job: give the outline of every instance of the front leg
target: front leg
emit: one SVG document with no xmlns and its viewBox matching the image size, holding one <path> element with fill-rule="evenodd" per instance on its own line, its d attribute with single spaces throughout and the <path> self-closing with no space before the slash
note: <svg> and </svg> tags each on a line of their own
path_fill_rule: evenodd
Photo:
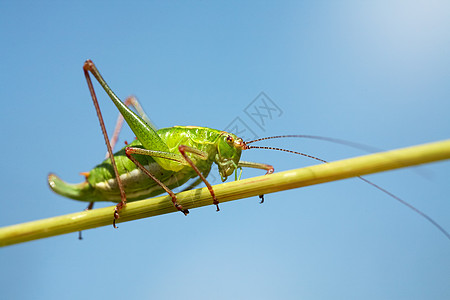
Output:
<svg viewBox="0 0 450 300">
<path fill-rule="evenodd" d="M 239 161 L 238 166 L 241 167 L 255 168 L 258 169 L 266 170 L 266 175 L 268 174 L 272 174 L 274 171 L 274 167 L 271 165 L 260 163 L 251 162 L 243 161 Z"/>
<path fill-rule="evenodd" d="M 259 169 L 266 170 L 266 174 L 264 175 L 272 174 L 274 171 L 274 167 L 271 165 L 259 163 L 249 162 L 244 161 L 240 161 L 238 165 L 240 167 L 246 167 L 255 168 Z M 261 205 L 263 202 L 264 204 L 264 195 L 262 194 L 263 195 L 259 195 Z"/>
</svg>

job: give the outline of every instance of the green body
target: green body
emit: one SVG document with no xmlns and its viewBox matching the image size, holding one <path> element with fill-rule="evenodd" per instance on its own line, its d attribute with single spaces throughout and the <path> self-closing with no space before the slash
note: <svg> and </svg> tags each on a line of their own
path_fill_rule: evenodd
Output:
<svg viewBox="0 0 450 300">
<path fill-rule="evenodd" d="M 238 139 L 235 135 L 221 131 L 202 127 L 186 127 L 178 126 L 155 131 L 167 147 L 168 152 L 179 155 L 178 146 L 183 145 L 197 149 L 208 155 L 206 159 L 194 154 L 187 154 L 205 177 L 209 174 L 213 162 L 218 164 L 220 173 L 224 181 L 237 167 L 241 153 L 241 149 L 234 147 L 234 144 L 227 141 L 227 137 L 232 136 L 234 140 Z M 54 175 L 49 176 L 50 186 L 55 192 L 66 197 L 77 200 L 91 202 L 103 201 L 120 202 L 121 197 L 110 159 L 107 159 L 90 171 L 86 177 L 86 181 L 78 184 L 68 184 Z M 164 191 L 158 184 L 138 168 L 125 154 L 126 147 L 144 148 L 140 140 L 136 140 L 125 147 L 114 154 L 116 163 L 125 191 L 128 201 L 134 201 L 143 199 L 163 193 Z M 197 175 L 190 165 L 168 159 L 145 155 L 133 154 L 135 158 L 170 189 L 178 187 Z"/>
<path fill-rule="evenodd" d="M 199 176 L 183 155 L 187 155 L 188 158 L 201 174 L 205 177 L 209 174 L 212 164 L 216 163 L 223 181 L 240 167 L 239 163 L 241 152 L 245 147 L 245 143 L 233 134 L 208 128 L 191 126 L 187 127 L 179 126 L 155 130 L 140 112 L 140 116 L 135 113 L 116 96 L 106 83 L 91 60 L 87 60 L 83 68 L 106 140 L 106 132 L 96 98 L 88 72 L 91 72 L 108 95 L 136 136 L 136 140 L 113 155 L 117 169 L 127 201 L 135 201 L 163 193 L 164 189 L 144 172 L 128 157 L 126 152 L 164 185 L 170 189 L 181 186 L 193 177 Z M 91 202 L 101 201 L 124 202 L 111 159 L 107 159 L 88 173 L 84 173 L 87 181 L 77 184 L 68 184 L 53 174 L 49 175 L 48 180 L 50 187 L 57 193 L 66 197 L 77 200 Z M 246 164 L 247 166 L 260 168 L 260 164 Z M 179 146 L 185 146 L 181 154 Z M 196 180 L 194 185 L 199 184 L 201 180 Z"/>
</svg>

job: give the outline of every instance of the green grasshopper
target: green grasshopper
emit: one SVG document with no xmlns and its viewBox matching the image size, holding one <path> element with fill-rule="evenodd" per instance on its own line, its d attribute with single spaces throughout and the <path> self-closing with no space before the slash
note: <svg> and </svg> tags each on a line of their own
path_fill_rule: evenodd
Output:
<svg viewBox="0 0 450 300">
<path fill-rule="evenodd" d="M 128 201 L 140 200 L 166 192 L 170 195 L 176 209 L 186 215 L 190 212 L 180 205 L 172 189 L 183 185 L 190 179 L 199 177 L 185 189 L 191 189 L 203 181 L 209 190 L 213 201 L 219 211 L 218 201 L 212 187 L 206 179 L 213 164 L 217 164 L 222 182 L 235 172 L 235 178 L 239 179 L 243 166 L 265 170 L 267 175 L 273 173 L 275 169 L 271 165 L 240 160 L 242 151 L 249 149 L 266 149 L 282 151 L 302 155 L 327 164 L 325 160 L 303 153 L 279 148 L 248 145 L 254 142 L 277 138 L 296 137 L 318 139 L 366 150 L 366 146 L 342 140 L 317 136 L 303 135 L 285 135 L 268 137 L 246 142 L 232 133 L 203 127 L 191 126 L 178 126 L 156 130 L 135 98 L 128 98 L 124 103 L 118 98 L 107 84 L 92 61 L 87 59 L 83 67 L 84 73 L 97 114 L 108 151 L 106 159 L 87 173 L 82 173 L 86 179 L 83 183 L 75 184 L 66 183 L 54 174 L 48 176 L 49 185 L 54 192 L 72 199 L 89 202 L 88 209 L 92 208 L 94 202 L 103 201 L 117 202 L 113 215 L 113 227 L 119 217 L 119 213 Z M 119 110 L 120 114 L 113 137 L 110 143 L 89 72 L 94 76 Z M 112 150 L 124 119 L 136 136 L 136 140 L 126 146 L 114 154 Z M 439 224 L 415 207 L 364 178 L 359 178 L 412 209 L 427 219 L 450 239 L 450 235 Z M 132 111 L 128 106 L 134 107 L 138 114 Z M 264 199 L 261 194 L 261 203 Z"/>
<path fill-rule="evenodd" d="M 66 183 L 53 174 L 49 174 L 48 181 L 50 186 L 56 193 L 72 199 L 90 202 L 104 201 L 119 202 L 115 208 L 113 225 L 115 228 L 115 220 L 119 218 L 119 212 L 125 206 L 127 201 L 134 201 L 154 196 L 166 192 L 170 195 L 175 208 L 186 215 L 190 212 L 178 203 L 172 189 L 182 185 L 192 178 L 199 177 L 190 187 L 196 186 L 202 181 L 207 185 L 214 203 L 219 211 L 218 201 L 211 186 L 206 179 L 213 163 L 217 164 L 222 181 L 235 172 L 237 177 L 237 171 L 243 167 L 263 169 L 270 173 L 274 170 L 271 165 L 240 161 L 241 151 L 248 148 L 243 140 L 234 134 L 208 128 L 191 126 L 179 126 L 155 130 L 142 111 L 138 115 L 119 99 L 109 87 L 92 61 L 88 59 L 83 66 L 84 72 L 108 150 L 108 158 L 89 172 L 84 174 L 87 180 L 79 184 L 70 184 Z M 138 139 L 114 154 L 112 152 L 112 147 L 108 137 L 96 95 L 90 78 L 89 71 L 95 77 L 111 99 Z"/>
</svg>

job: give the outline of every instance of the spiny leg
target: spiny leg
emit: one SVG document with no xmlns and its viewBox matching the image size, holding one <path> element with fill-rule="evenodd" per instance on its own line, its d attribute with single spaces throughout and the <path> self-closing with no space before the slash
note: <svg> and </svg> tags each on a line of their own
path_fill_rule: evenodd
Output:
<svg viewBox="0 0 450 300">
<path fill-rule="evenodd" d="M 124 120 L 123 116 L 119 113 L 114 130 L 113 134 L 110 139 L 111 150 L 112 149 L 113 151 L 118 140 L 119 135 L 123 126 L 123 122 Z M 134 107 L 134 108 L 140 112 L 142 111 L 143 112 L 142 108 L 137 100 L 134 96 L 129 96 L 124 102 L 125 105 Z M 88 206 L 87 206 L 85 210 L 89 210 L 93 209 L 94 203 L 95 202 L 90 202 Z M 108 150 L 105 155 L 105 159 L 108 159 L 110 157 Z M 82 234 L 80 230 L 79 232 L 79 237 L 80 241 L 82 238 Z M 87 176 L 90 174 L 88 173 L 83 173 L 81 174 Z"/>
<path fill-rule="evenodd" d="M 177 199 L 175 193 L 171 190 L 158 179 L 151 173 L 140 163 L 132 156 L 133 153 L 142 154 L 142 150 L 146 151 L 145 150 L 145 149 L 136 148 L 132 147 L 127 147 L 125 152 L 128 158 L 140 169 L 148 176 L 152 179 L 160 186 L 171 196 L 174 206 L 180 211 L 186 215 L 189 213 L 188 209 L 184 209 L 177 201 Z"/>
<path fill-rule="evenodd" d="M 114 150 L 115 146 L 117 143 L 119 136 L 120 133 L 123 126 L 124 119 L 122 115 L 119 112 L 118 116 L 114 130 L 110 140 L 111 149 Z M 124 102 L 125 105 L 134 107 L 142 117 L 145 117 L 150 123 L 151 125 L 151 122 L 146 115 L 138 101 L 134 96 L 128 96 Z M 88 206 L 85 210 L 90 210 L 94 207 L 94 202 L 90 202 Z M 108 150 L 105 155 L 105 159 L 108 159 L 110 157 L 109 152 Z M 83 239 L 81 237 L 81 230 L 79 233 L 79 239 Z"/>
<path fill-rule="evenodd" d="M 107 133 L 101 112 L 95 92 L 89 73 L 90 72 L 96 75 L 102 77 L 91 60 L 87 60 L 83 67 L 84 73 L 89 89 L 100 124 L 101 128 L 109 154 L 120 192 L 121 198 L 121 202 L 116 205 L 113 216 L 114 216 L 113 223 L 114 228 L 117 228 L 115 224 L 116 219 L 118 219 L 120 210 L 126 205 L 126 197 L 125 193 L 117 168 L 113 154 L 112 149 Z"/>
<path fill-rule="evenodd" d="M 201 179 L 206 185 L 213 199 L 213 204 L 215 204 L 217 208 L 217 211 L 220 211 L 219 206 L 218 207 L 219 202 L 216 197 L 214 191 L 212 187 L 197 167 L 187 155 L 186 152 L 188 152 L 193 153 L 202 157 L 204 157 L 204 153 L 201 151 L 197 149 L 188 146 L 182 145 L 181 144 L 178 148 L 180 153 L 189 164 L 191 166 Z"/>
<path fill-rule="evenodd" d="M 113 151 L 118 140 L 119 135 L 123 126 L 123 122 L 124 120 L 123 116 L 119 113 L 114 129 L 113 134 L 110 139 L 111 150 L 112 149 Z M 137 100 L 134 96 L 129 96 L 124 102 L 125 105 L 134 107 L 140 114 L 146 116 L 142 108 Z M 94 203 L 95 202 L 90 202 L 88 206 L 86 207 L 85 211 L 93 209 Z M 108 150 L 105 155 L 105 159 L 108 159 L 110 157 Z M 79 240 L 82 240 L 82 233 L 83 232 L 79 231 Z M 90 174 L 88 173 L 83 173 L 81 174 L 87 176 Z"/>
<path fill-rule="evenodd" d="M 202 174 L 191 160 L 186 154 L 186 151 L 194 154 L 199 156 L 200 159 L 207 159 L 207 154 L 200 150 L 186 146 L 182 145 L 178 147 L 181 155 L 176 154 L 162 151 L 158 151 L 146 149 L 130 147 L 126 147 L 126 153 L 127 157 L 131 160 L 145 173 L 151 178 L 167 192 L 172 198 L 172 200 L 176 208 L 186 214 L 188 211 L 183 209 L 182 206 L 177 203 L 175 194 L 152 174 L 139 163 L 131 154 L 136 154 L 145 155 L 149 156 L 162 158 L 178 162 L 178 163 L 188 165 L 193 168 L 200 178 L 200 180 L 197 180 L 192 184 L 189 187 L 195 186 L 199 184 L 199 182 L 204 181 L 208 188 L 214 200 L 214 204 L 218 205 L 218 202 L 216 198 L 213 190 L 210 184 L 206 180 L 205 175 Z M 218 211 L 220 209 L 217 207 Z"/>
</svg>

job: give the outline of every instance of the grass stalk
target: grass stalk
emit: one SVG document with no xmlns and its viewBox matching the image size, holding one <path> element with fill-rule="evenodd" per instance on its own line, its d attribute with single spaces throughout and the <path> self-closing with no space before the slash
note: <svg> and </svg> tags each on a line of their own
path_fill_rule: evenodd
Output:
<svg viewBox="0 0 450 300">
<path fill-rule="evenodd" d="M 450 140 L 437 142 L 373 154 L 297 169 L 236 181 L 220 184 L 213 187 L 218 199 L 221 203 L 291 189 L 354 177 L 442 160 L 450 159 Z M 90 229 L 102 226 L 111 226 L 114 206 L 90 210 L 0 228 L 0 246 L 5 246 L 58 235 Z M 170 213 L 177 212 L 173 206 L 169 196 L 164 196 L 128 203 L 126 207 L 121 211 L 118 223 Z M 184 207 L 190 209 L 213 204 L 209 192 L 205 187 L 177 194 L 178 200 Z"/>
</svg>

